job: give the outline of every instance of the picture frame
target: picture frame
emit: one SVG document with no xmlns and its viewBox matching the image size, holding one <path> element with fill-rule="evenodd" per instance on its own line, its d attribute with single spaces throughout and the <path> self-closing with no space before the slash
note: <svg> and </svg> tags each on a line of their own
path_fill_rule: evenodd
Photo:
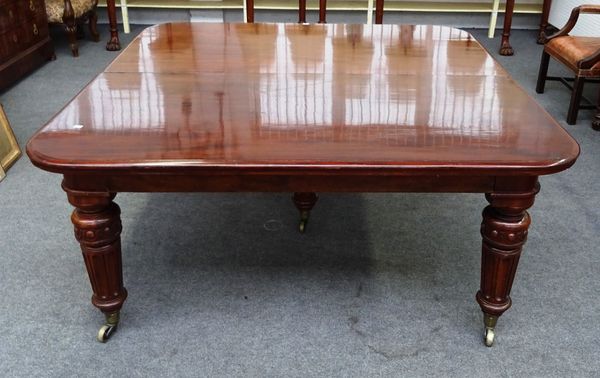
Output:
<svg viewBox="0 0 600 378">
<path fill-rule="evenodd" d="M 1 104 L 0 105 L 0 181 L 6 176 L 6 172 L 15 162 L 21 155 L 21 151 L 11 127 L 7 117 Z"/>
</svg>

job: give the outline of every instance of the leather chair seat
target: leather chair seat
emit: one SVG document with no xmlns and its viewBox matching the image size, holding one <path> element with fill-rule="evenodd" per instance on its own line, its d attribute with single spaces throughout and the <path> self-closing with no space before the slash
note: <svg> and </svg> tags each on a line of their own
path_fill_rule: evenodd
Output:
<svg viewBox="0 0 600 378">
<path fill-rule="evenodd" d="M 600 62 L 587 69 L 582 69 L 578 68 L 577 63 L 583 59 L 588 58 L 600 49 L 600 37 L 580 37 L 567 35 L 551 39 L 545 46 L 545 50 L 555 58 L 563 63 L 580 76 L 585 76 L 587 77 L 600 75 Z"/>
</svg>

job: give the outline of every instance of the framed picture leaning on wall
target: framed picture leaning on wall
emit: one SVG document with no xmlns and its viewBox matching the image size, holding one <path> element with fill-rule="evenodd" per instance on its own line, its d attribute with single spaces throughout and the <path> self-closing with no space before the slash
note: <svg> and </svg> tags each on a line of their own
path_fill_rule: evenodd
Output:
<svg viewBox="0 0 600 378">
<path fill-rule="evenodd" d="M 6 176 L 5 172 L 19 157 L 21 153 L 20 149 L 2 106 L 0 104 L 0 181 Z"/>
</svg>

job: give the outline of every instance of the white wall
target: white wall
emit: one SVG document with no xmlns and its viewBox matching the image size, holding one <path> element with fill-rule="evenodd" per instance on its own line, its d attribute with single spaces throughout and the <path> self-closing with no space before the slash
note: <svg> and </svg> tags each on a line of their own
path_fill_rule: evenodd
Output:
<svg viewBox="0 0 600 378">
<path fill-rule="evenodd" d="M 549 18 L 550 25 L 551 24 L 558 28 L 562 28 L 566 23 L 570 15 L 572 9 L 577 6 L 583 4 L 593 4 L 600 5 L 600 0 L 587 0 L 583 1 L 579 0 L 553 0 Z M 574 35 L 595 36 L 600 36 L 600 14 L 580 15 L 578 22 L 573 30 L 570 34 Z"/>
</svg>

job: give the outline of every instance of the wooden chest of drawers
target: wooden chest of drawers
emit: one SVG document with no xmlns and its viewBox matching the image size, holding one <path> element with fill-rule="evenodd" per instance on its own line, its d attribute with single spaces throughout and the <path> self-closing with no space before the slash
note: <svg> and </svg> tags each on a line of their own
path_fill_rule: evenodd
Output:
<svg viewBox="0 0 600 378">
<path fill-rule="evenodd" d="M 44 0 L 0 0 L 0 91 L 4 89 L 40 65 L 54 56 L 54 50 L 50 40 Z"/>
</svg>

